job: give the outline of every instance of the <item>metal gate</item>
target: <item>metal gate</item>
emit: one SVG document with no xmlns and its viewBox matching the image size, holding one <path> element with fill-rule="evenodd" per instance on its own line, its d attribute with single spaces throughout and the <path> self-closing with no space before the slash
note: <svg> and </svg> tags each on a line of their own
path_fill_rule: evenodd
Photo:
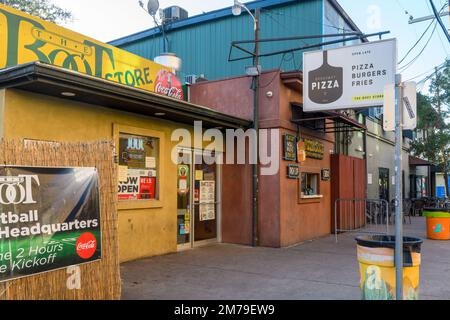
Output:
<svg viewBox="0 0 450 320">
<path fill-rule="evenodd" d="M 389 234 L 390 225 L 394 223 L 391 213 L 391 209 L 388 202 L 386 200 L 378 199 L 337 199 L 334 204 L 334 229 L 336 241 L 337 242 L 339 233 L 348 232 L 353 232 L 373 234 Z"/>
</svg>

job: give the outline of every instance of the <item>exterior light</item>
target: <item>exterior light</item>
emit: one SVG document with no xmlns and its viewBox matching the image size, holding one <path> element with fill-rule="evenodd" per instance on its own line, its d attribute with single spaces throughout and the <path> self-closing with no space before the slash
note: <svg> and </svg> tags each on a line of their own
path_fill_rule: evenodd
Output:
<svg viewBox="0 0 450 320">
<path fill-rule="evenodd" d="M 167 113 L 159 112 L 157 113 L 153 114 L 156 116 L 165 116 L 166 114 Z"/>
<path fill-rule="evenodd" d="M 237 4 L 236 5 L 236 1 L 235 4 L 232 8 L 232 12 L 234 16 L 238 16 L 242 13 L 242 9 L 241 5 Z"/>
<path fill-rule="evenodd" d="M 72 97 L 76 96 L 76 94 L 72 92 L 61 92 L 61 95 L 67 97 Z"/>
<path fill-rule="evenodd" d="M 238 16 L 241 15 L 242 11 L 244 8 L 253 19 L 254 21 L 254 30 L 256 31 L 258 22 L 256 18 L 247 7 L 247 6 L 238 0 L 234 0 L 234 4 L 232 8 L 232 12 L 234 16 Z"/>
</svg>

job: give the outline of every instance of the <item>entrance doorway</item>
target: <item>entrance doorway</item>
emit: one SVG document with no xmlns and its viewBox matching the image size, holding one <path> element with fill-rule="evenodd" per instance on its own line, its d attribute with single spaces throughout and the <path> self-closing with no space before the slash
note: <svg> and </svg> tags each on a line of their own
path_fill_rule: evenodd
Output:
<svg viewBox="0 0 450 320">
<path fill-rule="evenodd" d="M 201 151 L 185 149 L 179 149 L 179 163 L 177 166 L 177 242 L 178 250 L 190 249 L 191 248 L 220 241 L 219 237 L 220 231 L 220 204 L 220 166 L 214 163 L 210 164 L 204 163 Z"/>
<path fill-rule="evenodd" d="M 383 200 L 390 201 L 390 190 L 389 173 L 389 169 L 385 168 L 379 168 L 379 198 Z"/>
</svg>

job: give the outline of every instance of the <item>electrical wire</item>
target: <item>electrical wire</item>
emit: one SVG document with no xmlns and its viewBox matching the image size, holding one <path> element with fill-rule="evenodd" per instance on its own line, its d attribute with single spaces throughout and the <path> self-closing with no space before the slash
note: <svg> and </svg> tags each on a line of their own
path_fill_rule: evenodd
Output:
<svg viewBox="0 0 450 320">
<path fill-rule="evenodd" d="M 405 81 L 408 82 L 414 80 L 423 76 L 426 75 L 428 76 L 430 72 L 434 72 L 431 74 L 434 74 L 437 67 L 440 71 L 444 65 L 445 67 L 446 61 L 441 64 L 429 70 L 411 78 Z M 422 79 L 419 83 L 423 81 L 425 79 Z"/>
<path fill-rule="evenodd" d="M 425 30 L 420 37 L 416 42 L 408 51 L 404 57 L 398 62 L 398 65 L 400 65 L 409 55 L 417 46 L 419 44 L 426 34 L 436 20 L 436 18 L 434 18 Z M 446 2 L 441 8 L 439 13 L 443 11 L 444 9 L 448 4 L 448 2 Z M 434 32 L 436 30 L 433 30 L 433 34 Z M 428 43 L 430 40 L 429 38 L 429 40 Z M 436 29 L 436 26 L 435 27 Z"/>
<path fill-rule="evenodd" d="M 409 55 L 417 46 L 426 34 L 431 27 L 435 21 L 435 19 L 434 18 L 425 30 L 420 37 L 416 42 L 409 50 L 406 54 L 398 63 L 400 65 Z"/>
<path fill-rule="evenodd" d="M 408 63 L 402 67 L 401 66 L 398 71 L 403 72 L 410 68 L 419 58 L 425 50 L 430 42 L 437 28 L 437 21 L 430 36 L 422 49 L 416 56 L 415 58 L 414 58 Z"/>
<path fill-rule="evenodd" d="M 447 30 L 440 16 L 440 12 L 441 13 L 443 9 L 442 9 L 438 12 L 433 2 L 433 0 L 430 0 L 430 2 L 433 12 L 434 16 L 435 16 L 438 23 L 444 32 L 445 36 L 446 34 L 447 39 L 449 42 L 450 44 L 450 35 Z"/>
<path fill-rule="evenodd" d="M 275 74 L 273 78 L 266 84 L 264 85 L 260 85 L 259 88 L 265 88 L 269 86 L 269 85 L 273 83 L 273 81 L 277 78 L 278 74 L 278 72 L 275 72 Z M 288 53 L 283 53 L 278 69 L 279 70 L 281 69 L 282 65 L 285 60 L 286 54 Z"/>
</svg>

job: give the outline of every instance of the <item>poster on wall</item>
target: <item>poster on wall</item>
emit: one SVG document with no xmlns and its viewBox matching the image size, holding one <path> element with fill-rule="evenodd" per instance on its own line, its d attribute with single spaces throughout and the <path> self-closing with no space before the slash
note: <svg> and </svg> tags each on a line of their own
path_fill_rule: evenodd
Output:
<svg viewBox="0 0 450 320">
<path fill-rule="evenodd" d="M 19 167 L 9 166 L 0 168 L 0 281 L 5 281 L 75 265 L 95 261 L 101 259 L 101 239 L 98 174 L 95 168 L 65 168 Z"/>
<path fill-rule="evenodd" d="M 215 220 L 215 181 L 200 181 L 199 202 L 200 202 L 199 209 L 199 217 L 200 221 Z"/>
<path fill-rule="evenodd" d="M 305 112 L 318 111 L 328 111 L 332 110 L 382 106 L 384 98 L 384 85 L 395 83 L 395 76 L 397 68 L 397 43 L 395 39 L 385 40 L 327 50 L 305 52 L 303 56 L 303 67 L 304 80 L 303 85 L 304 101 L 303 107 Z"/>
<path fill-rule="evenodd" d="M 156 195 L 155 193 L 156 189 L 156 170 L 128 169 L 127 174 L 127 181 L 119 182 L 118 189 L 118 200 L 136 200 L 151 199 L 155 199 Z"/>
<path fill-rule="evenodd" d="M 289 134 L 284 134 L 283 137 L 283 160 L 290 161 L 296 161 L 297 159 L 297 138 L 295 135 Z"/>
</svg>

